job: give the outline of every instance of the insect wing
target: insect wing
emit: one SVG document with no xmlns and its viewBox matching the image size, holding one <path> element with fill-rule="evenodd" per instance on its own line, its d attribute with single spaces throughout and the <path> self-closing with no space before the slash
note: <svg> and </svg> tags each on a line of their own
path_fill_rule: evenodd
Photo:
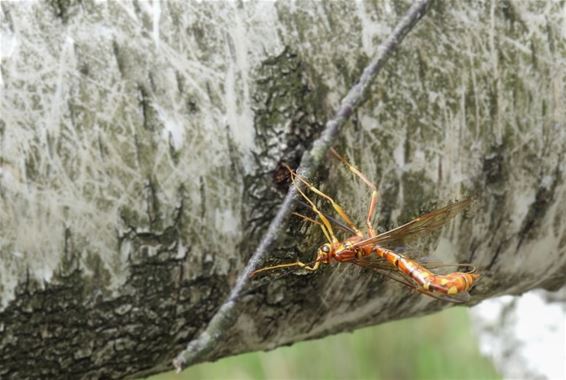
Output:
<svg viewBox="0 0 566 380">
<path fill-rule="evenodd" d="M 361 267 L 367 268 L 379 273 L 396 281 L 406 286 L 411 288 L 416 289 L 416 285 L 414 284 L 413 280 L 401 275 L 401 272 L 398 272 L 397 268 L 381 258 L 375 257 L 368 258 L 367 256 L 363 258 L 354 260 L 351 262 Z"/>
<path fill-rule="evenodd" d="M 364 256 L 360 258 L 354 258 L 351 262 L 359 266 L 370 269 L 375 270 L 393 271 L 397 271 L 397 268 L 379 256 L 372 255 L 370 256 Z"/>
<path fill-rule="evenodd" d="M 370 244 L 376 244 L 388 248 L 392 247 L 396 248 L 404 245 L 405 240 L 416 237 L 424 232 L 428 232 L 439 228 L 446 224 L 451 219 L 466 208 L 472 203 L 473 198 L 468 198 L 454 203 L 420 216 L 403 225 L 368 239 L 356 243 L 355 246 L 364 246 Z"/>
<path fill-rule="evenodd" d="M 416 284 L 412 278 L 404 273 L 397 270 L 393 265 L 378 257 L 366 257 L 368 256 L 362 258 L 353 260 L 353 263 L 359 266 L 370 269 L 391 279 L 405 286 L 430 297 L 440 300 L 455 303 L 464 303 L 468 302 L 470 297 L 468 292 L 461 292 L 454 295 L 448 295 L 426 290 Z M 459 264 L 439 264 L 439 266 L 450 266 L 454 265 L 456 266 Z"/>
<path fill-rule="evenodd" d="M 477 269 L 474 265 L 467 263 L 447 263 L 431 257 L 429 256 L 421 257 L 417 259 L 413 259 L 411 255 L 411 259 L 417 262 L 421 265 L 432 271 L 436 274 L 450 273 L 455 272 L 472 273 L 476 273 Z"/>
</svg>

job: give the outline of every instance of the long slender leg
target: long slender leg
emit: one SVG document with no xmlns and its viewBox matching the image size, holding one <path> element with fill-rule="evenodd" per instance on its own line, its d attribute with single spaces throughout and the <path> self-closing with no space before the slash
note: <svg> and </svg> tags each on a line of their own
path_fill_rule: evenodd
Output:
<svg viewBox="0 0 566 380">
<path fill-rule="evenodd" d="M 376 236 L 376 232 L 372 225 L 372 221 L 375 214 L 377 208 L 378 196 L 378 192 L 376 187 L 374 183 L 369 180 L 364 174 L 355 167 L 349 163 L 346 159 L 335 151 L 333 147 L 330 150 L 332 154 L 344 164 L 352 173 L 360 178 L 366 185 L 370 187 L 372 191 L 371 196 L 366 223 L 368 230 L 368 235 L 371 237 Z"/>
<path fill-rule="evenodd" d="M 294 172 L 290 169 L 292 177 L 298 179 L 307 186 L 307 188 L 316 194 L 330 202 L 334 209 L 345 222 L 348 226 L 348 227 L 352 229 L 357 236 L 363 236 L 362 232 L 357 228 L 350 218 L 346 213 L 342 207 L 332 198 L 318 189 L 307 181 L 306 179 Z"/>
<path fill-rule="evenodd" d="M 307 221 L 320 226 L 328 242 L 332 242 L 333 241 L 331 236 L 328 232 L 323 223 L 320 222 L 301 214 L 296 212 L 293 212 L 292 214 L 301 218 Z"/>
<path fill-rule="evenodd" d="M 325 216 L 332 224 L 341 229 L 351 234 L 354 234 L 354 232 L 351 228 L 347 226 L 342 222 L 326 214 L 325 215 Z M 294 212 L 293 214 L 303 219 L 313 223 L 318 224 L 320 225 L 321 223 L 313 219 L 301 214 Z M 310 208 L 310 206 L 303 202 L 299 202 L 305 206 Z"/>
<path fill-rule="evenodd" d="M 292 267 L 297 266 L 306 270 L 311 271 L 316 271 L 320 265 L 320 261 L 315 261 L 308 264 L 304 263 L 299 260 L 289 263 L 280 264 L 261 268 L 251 273 L 250 277 L 252 277 L 259 273 L 260 273 L 276 269 Z M 329 234 L 324 224 L 320 222 L 299 213 L 294 212 L 293 214 L 303 219 L 315 224 L 318 224 L 321 228 L 328 241 L 332 242 L 333 235 Z"/>
<path fill-rule="evenodd" d="M 296 175 L 291 168 L 285 165 L 291 174 L 291 179 L 296 189 L 306 201 L 314 212 L 317 214 L 321 221 L 320 222 L 298 213 L 293 213 L 296 215 L 308 221 L 319 225 L 329 243 L 335 243 L 339 241 L 335 236 L 328 218 L 320 211 L 318 209 L 315 204 L 300 188 L 296 182 Z M 308 264 L 302 262 L 298 260 L 294 262 L 265 267 L 252 272 L 250 276 L 252 277 L 259 273 L 276 269 L 292 267 L 298 266 L 299 267 L 309 271 L 316 271 L 319 267 L 321 263 L 318 256 L 314 261 Z"/>
<path fill-rule="evenodd" d="M 262 268 L 255 271 L 251 273 L 250 277 L 252 277 L 259 273 L 276 269 L 291 267 L 297 266 L 306 270 L 311 271 L 316 271 L 319 267 L 321 262 L 317 261 L 312 264 L 313 265 L 306 264 L 298 260 L 296 262 L 281 264 Z"/>
<path fill-rule="evenodd" d="M 292 213 L 292 214 L 302 219 L 314 224 L 321 225 L 322 225 L 322 223 L 311 218 L 302 214 L 295 212 Z"/>
<path fill-rule="evenodd" d="M 307 202 L 315 213 L 318 215 L 322 222 L 321 227 L 328 241 L 332 243 L 339 241 L 334 234 L 333 230 L 329 221 L 321 211 L 317 208 L 315 204 L 300 188 L 296 183 L 295 178 L 296 175 L 291 168 L 285 165 L 291 174 L 291 179 L 296 189 Z"/>
</svg>

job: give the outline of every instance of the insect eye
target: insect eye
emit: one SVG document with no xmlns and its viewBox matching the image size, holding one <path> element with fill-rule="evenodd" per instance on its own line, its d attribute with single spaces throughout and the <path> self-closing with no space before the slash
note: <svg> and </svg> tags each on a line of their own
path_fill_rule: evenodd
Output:
<svg viewBox="0 0 566 380">
<path fill-rule="evenodd" d="M 331 252 L 330 251 L 330 248 L 328 244 L 325 244 L 320 248 L 322 252 L 327 253 Z"/>
</svg>

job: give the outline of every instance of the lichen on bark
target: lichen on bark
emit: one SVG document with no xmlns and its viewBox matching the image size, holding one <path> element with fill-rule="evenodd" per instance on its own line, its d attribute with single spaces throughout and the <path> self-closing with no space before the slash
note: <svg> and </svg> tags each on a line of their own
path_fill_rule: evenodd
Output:
<svg viewBox="0 0 566 380">
<path fill-rule="evenodd" d="M 0 115 L 0 293 L 0 377 L 115 377 L 167 370 L 174 355 L 205 328 L 234 284 L 286 189 L 283 162 L 295 165 L 360 73 L 410 2 L 396 2 L 267 3 L 100 2 L 85 0 L 0 4 L 2 51 Z M 480 195 L 477 209 L 467 218 L 459 218 L 415 255 L 435 255 L 451 261 L 472 261 L 482 275 L 471 302 L 504 293 L 520 293 L 536 287 L 562 287 L 566 268 L 566 211 L 564 173 L 566 51 L 563 4 L 486 1 L 477 3 L 435 3 L 430 12 L 397 52 L 336 144 L 381 190 L 379 228 L 394 227 L 419 213 L 474 192 Z M 284 271 L 252 281 L 237 306 L 239 312 L 224 341 L 201 360 L 281 345 L 435 310 L 447 305 L 427 300 L 374 273 L 351 266 L 337 266 L 311 274 Z M 368 190 L 330 159 L 311 180 L 345 206 L 360 225 L 367 211 Z M 292 218 L 266 263 L 310 258 L 323 239 L 319 229 Z"/>
</svg>

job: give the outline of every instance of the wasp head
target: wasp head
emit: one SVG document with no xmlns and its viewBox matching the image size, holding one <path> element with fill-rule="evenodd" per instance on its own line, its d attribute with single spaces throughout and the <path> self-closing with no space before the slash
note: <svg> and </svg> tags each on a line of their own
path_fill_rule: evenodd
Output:
<svg viewBox="0 0 566 380">
<path fill-rule="evenodd" d="M 319 247 L 319 248 L 317 252 L 317 257 L 316 261 L 319 262 L 328 264 L 332 255 L 333 254 L 331 254 L 333 250 L 331 244 L 327 243 L 326 243 Z"/>
</svg>

